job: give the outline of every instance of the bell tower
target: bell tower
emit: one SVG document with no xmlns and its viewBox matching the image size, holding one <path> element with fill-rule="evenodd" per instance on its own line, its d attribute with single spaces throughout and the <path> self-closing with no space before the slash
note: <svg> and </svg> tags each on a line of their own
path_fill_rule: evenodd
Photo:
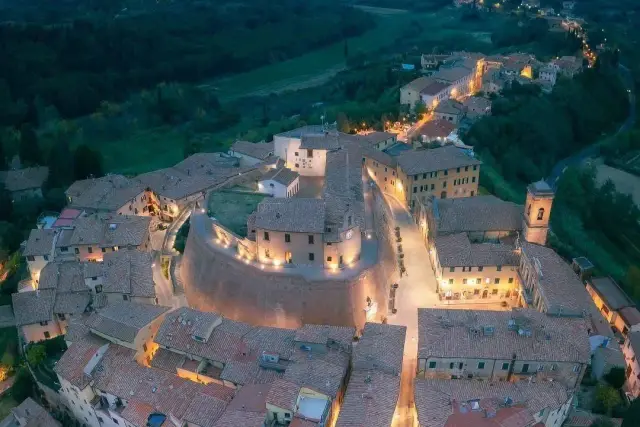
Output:
<svg viewBox="0 0 640 427">
<path fill-rule="evenodd" d="M 527 192 L 523 222 L 523 234 L 526 241 L 542 245 L 546 244 L 550 215 L 555 194 L 553 190 L 545 181 L 542 180 L 531 184 L 527 187 Z"/>
</svg>

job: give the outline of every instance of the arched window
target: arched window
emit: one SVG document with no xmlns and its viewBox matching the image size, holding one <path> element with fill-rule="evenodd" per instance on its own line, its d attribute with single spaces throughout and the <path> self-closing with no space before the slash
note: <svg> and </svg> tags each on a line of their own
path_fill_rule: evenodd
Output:
<svg viewBox="0 0 640 427">
<path fill-rule="evenodd" d="M 537 219 L 540 220 L 542 220 L 544 216 L 544 208 L 540 208 L 538 211 Z"/>
</svg>

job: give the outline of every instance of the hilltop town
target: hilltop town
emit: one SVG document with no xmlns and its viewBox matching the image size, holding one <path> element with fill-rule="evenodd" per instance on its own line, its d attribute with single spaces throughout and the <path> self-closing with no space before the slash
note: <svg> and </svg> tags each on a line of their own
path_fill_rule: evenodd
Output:
<svg viewBox="0 0 640 427">
<path fill-rule="evenodd" d="M 551 31 L 578 39 L 576 54 L 543 59 L 529 53 L 486 54 L 469 50 L 419 54 L 419 64 L 402 64 L 400 71 L 416 72 L 393 89 L 404 118 L 381 120 L 382 126 L 346 126 L 339 118 L 286 126 L 258 143 L 238 138 L 217 152 L 188 144 L 181 161 L 138 173 L 83 173 L 63 185 L 61 209 L 48 209 L 54 168 L 25 160 L 24 148 L 0 174 L 1 199 L 12 206 L 38 199 L 44 207 L 13 254 L 0 259 L 0 285 L 11 275 L 21 278 L 0 305 L 0 327 L 17 341 L 5 352 L 20 361 L 0 360 L 0 396 L 23 387 L 25 397 L 14 403 L 0 427 L 547 427 L 628 426 L 633 402 L 640 394 L 640 313 L 634 296 L 590 256 L 574 256 L 558 239 L 551 213 L 558 209 L 563 175 L 573 160 L 581 165 L 589 156 L 559 162 L 548 177 L 533 178 L 506 195 L 487 188 L 488 176 L 499 177 L 496 158 L 475 148 L 473 126 L 523 93 L 547 96 L 597 66 L 596 48 L 590 47 L 583 20 L 573 15 L 574 2 L 562 2 L 562 16 L 534 1 L 524 1 L 518 8 L 535 9 Z M 455 0 L 453 7 L 480 10 L 483 2 Z M 575 199 L 586 193 L 585 179 L 577 179 Z M 632 84 L 624 95 L 635 103 Z M 520 181 L 532 174 L 516 172 Z M 145 97 L 164 97 L 162 90 Z"/>
</svg>

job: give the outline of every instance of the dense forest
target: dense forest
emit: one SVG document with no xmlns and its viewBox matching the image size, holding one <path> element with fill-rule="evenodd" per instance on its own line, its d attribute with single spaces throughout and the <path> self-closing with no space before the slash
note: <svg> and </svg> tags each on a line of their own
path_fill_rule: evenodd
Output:
<svg viewBox="0 0 640 427">
<path fill-rule="evenodd" d="M 51 105 L 64 119 L 94 112 L 102 100 L 122 100 L 133 91 L 153 86 L 162 81 L 197 81 L 247 70 L 272 62 L 280 61 L 363 32 L 376 24 L 369 14 L 350 7 L 318 1 L 302 2 L 291 0 L 258 0 L 247 3 L 235 3 L 227 1 L 181 3 L 113 18 L 92 19 L 81 17 L 59 25 L 42 25 L 26 23 L 5 24 L 0 26 L 0 55 L 3 59 L 0 69 L 0 125 L 13 125 L 37 121 L 37 110 Z"/>
</svg>

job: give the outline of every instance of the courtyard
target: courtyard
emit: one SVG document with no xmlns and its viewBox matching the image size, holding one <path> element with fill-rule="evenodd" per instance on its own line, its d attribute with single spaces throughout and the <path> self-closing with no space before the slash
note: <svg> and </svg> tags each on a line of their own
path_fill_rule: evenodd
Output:
<svg viewBox="0 0 640 427">
<path fill-rule="evenodd" d="M 247 219 L 251 213 L 256 212 L 258 204 L 268 195 L 246 191 L 245 189 L 234 188 L 229 190 L 217 191 L 210 194 L 208 200 L 208 215 L 216 219 L 220 224 L 240 237 L 247 237 Z"/>
</svg>

